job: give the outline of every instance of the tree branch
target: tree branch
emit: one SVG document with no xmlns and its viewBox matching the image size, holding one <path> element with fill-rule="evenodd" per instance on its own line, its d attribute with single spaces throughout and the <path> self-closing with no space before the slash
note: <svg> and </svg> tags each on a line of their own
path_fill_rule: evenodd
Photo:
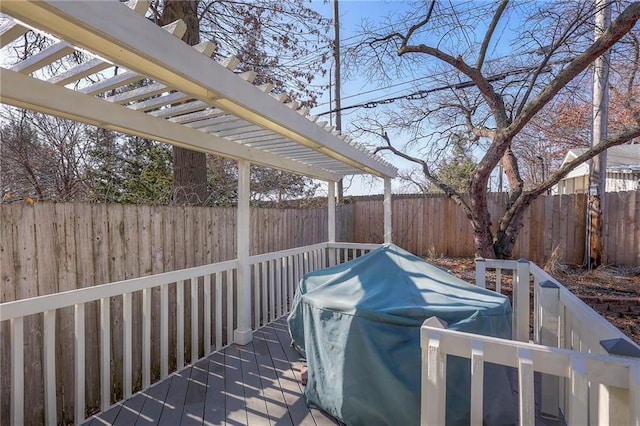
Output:
<svg viewBox="0 0 640 426">
<path fill-rule="evenodd" d="M 483 65 L 485 58 L 487 49 L 498 23 L 500 20 L 502 15 L 508 4 L 509 0 L 502 0 L 498 8 L 495 13 L 484 37 L 479 54 L 476 64 L 475 68 L 480 71 Z"/>
</svg>

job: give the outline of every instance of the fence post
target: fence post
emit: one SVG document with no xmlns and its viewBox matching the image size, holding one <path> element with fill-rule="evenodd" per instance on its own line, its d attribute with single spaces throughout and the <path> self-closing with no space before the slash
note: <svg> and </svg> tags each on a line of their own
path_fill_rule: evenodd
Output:
<svg viewBox="0 0 640 426">
<path fill-rule="evenodd" d="M 529 293 L 529 261 L 521 257 L 517 262 L 517 266 L 513 289 L 513 299 L 515 315 L 514 334 L 514 340 L 525 342 L 529 342 L 529 320 L 530 316 Z"/>
<path fill-rule="evenodd" d="M 546 280 L 539 283 L 537 287 L 538 301 L 534 314 L 537 318 L 538 329 L 536 331 L 537 338 L 535 343 L 547 346 L 555 347 L 559 347 L 559 327 L 560 323 L 559 318 L 559 288 L 557 284 L 550 280 Z M 560 388 L 559 377 L 547 374 L 541 374 L 541 401 L 540 410 L 542 416 L 558 420 L 559 416 L 559 402 Z"/>
<path fill-rule="evenodd" d="M 476 270 L 475 268 L 475 285 L 481 288 L 486 288 L 486 263 L 485 258 L 479 257 L 475 259 Z"/>
</svg>

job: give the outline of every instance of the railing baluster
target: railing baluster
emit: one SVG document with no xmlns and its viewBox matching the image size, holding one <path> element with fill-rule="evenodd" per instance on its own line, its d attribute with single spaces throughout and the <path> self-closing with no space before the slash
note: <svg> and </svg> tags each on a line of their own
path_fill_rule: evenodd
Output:
<svg viewBox="0 0 640 426">
<path fill-rule="evenodd" d="M 195 364 L 199 357 L 199 353 L 198 336 L 199 332 L 198 325 L 198 306 L 199 302 L 198 293 L 199 292 L 198 285 L 198 277 L 192 277 L 191 280 L 191 284 L 190 288 L 191 292 L 191 364 Z"/>
<path fill-rule="evenodd" d="M 152 289 L 148 288 L 143 290 L 142 295 L 143 302 L 142 311 L 142 322 L 143 320 L 142 329 L 142 387 L 146 388 L 150 386 L 151 362 L 151 299 Z"/>
<path fill-rule="evenodd" d="M 501 293 L 501 272 L 502 272 L 501 268 L 496 268 L 496 277 L 495 290 L 497 293 Z"/>
<path fill-rule="evenodd" d="M 269 321 L 269 314 L 268 285 L 271 283 L 268 283 L 267 268 L 267 262 L 262 262 L 260 265 L 261 272 L 260 276 L 261 278 L 261 282 L 262 306 L 262 325 L 266 325 Z"/>
<path fill-rule="evenodd" d="M 274 261 L 270 261 L 266 262 L 267 263 L 269 276 L 268 284 L 269 288 L 270 306 L 270 321 L 275 321 L 278 313 L 278 307 L 275 295 L 277 286 L 275 279 L 275 272 Z"/>
<path fill-rule="evenodd" d="M 518 348 L 518 366 L 519 388 L 519 421 L 521 425 L 535 425 L 535 408 L 534 385 L 534 374 L 532 356 L 531 350 L 522 348 Z"/>
<path fill-rule="evenodd" d="M 176 284 L 176 347 L 177 345 L 176 354 L 176 366 L 177 370 L 181 370 L 184 366 L 184 294 L 184 280 L 179 280 Z"/>
<path fill-rule="evenodd" d="M 45 414 L 45 421 L 47 425 L 57 425 L 56 390 L 56 361 L 55 357 L 56 351 L 55 339 L 56 319 L 56 310 L 44 311 L 43 317 L 44 333 L 43 339 L 44 377 L 44 392 Z"/>
<path fill-rule="evenodd" d="M 261 292 L 259 267 L 259 264 L 254 264 L 253 267 L 254 294 L 254 330 L 260 327 L 261 297 L 260 292 Z"/>
<path fill-rule="evenodd" d="M 23 317 L 10 320 L 11 357 L 11 363 L 12 367 L 11 376 L 11 418 L 13 426 L 18 426 L 24 424 L 24 334 Z"/>
<path fill-rule="evenodd" d="M 110 297 L 100 298 L 100 385 L 101 389 L 100 394 L 100 406 L 102 411 L 106 411 L 111 404 L 111 334 L 110 305 Z"/>
<path fill-rule="evenodd" d="M 234 280 L 232 271 L 225 271 L 226 276 L 227 288 L 227 344 L 231 344 L 233 341 L 233 331 L 234 307 L 234 303 L 233 305 L 235 291 L 234 286 Z"/>
<path fill-rule="evenodd" d="M 568 424 L 584 425 L 588 424 L 588 390 L 587 369 L 584 357 L 578 353 L 571 356 L 570 365 L 570 378 L 569 407 L 567 421 Z"/>
<path fill-rule="evenodd" d="M 629 367 L 629 390 L 628 401 L 640 401 L 640 364 L 637 363 Z M 629 417 L 628 421 L 630 425 L 640 425 L 640 404 L 636 403 L 628 403 L 629 411 Z"/>
<path fill-rule="evenodd" d="M 293 264 L 294 260 L 292 256 L 287 256 L 287 274 L 288 278 L 287 279 L 289 300 L 288 301 L 288 309 L 289 311 L 292 307 L 293 300 L 297 283 L 294 279 L 294 266 Z"/>
<path fill-rule="evenodd" d="M 85 307 L 84 303 L 75 304 L 74 313 L 74 327 L 75 351 L 75 424 L 81 424 L 85 418 Z"/>
<path fill-rule="evenodd" d="M 211 284 L 211 274 L 204 275 L 204 284 L 203 293 L 204 297 L 203 306 L 203 317 L 204 325 L 203 323 L 204 337 L 204 357 L 208 356 L 211 352 Z"/>
<path fill-rule="evenodd" d="M 127 398 L 132 395 L 132 293 L 125 293 L 123 296 L 123 339 L 123 369 L 124 397 Z"/>
<path fill-rule="evenodd" d="M 277 317 L 282 317 L 284 309 L 283 308 L 283 299 L 282 276 L 282 259 L 277 259 L 273 261 L 273 266 L 275 270 L 276 289 L 277 307 Z"/>
<path fill-rule="evenodd" d="M 169 313 L 168 304 L 168 284 L 165 284 L 160 287 L 160 358 L 160 367 L 161 373 L 160 373 L 162 380 L 168 376 L 168 359 L 169 355 L 168 340 L 169 331 L 168 326 Z"/>
<path fill-rule="evenodd" d="M 222 346 L 222 334 L 223 326 L 222 319 L 223 321 L 222 310 L 222 279 L 223 273 L 217 271 L 215 281 L 215 342 L 216 350 L 219 350 Z"/>
<path fill-rule="evenodd" d="M 471 360 L 471 402 L 470 425 L 479 425 L 483 424 L 483 407 L 484 375 L 484 356 L 483 343 L 478 340 L 472 341 Z"/>
</svg>

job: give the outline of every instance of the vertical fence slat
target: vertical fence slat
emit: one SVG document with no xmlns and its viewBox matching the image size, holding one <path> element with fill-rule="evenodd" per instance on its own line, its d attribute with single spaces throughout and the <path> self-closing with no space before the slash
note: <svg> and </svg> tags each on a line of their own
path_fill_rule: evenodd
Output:
<svg viewBox="0 0 640 426">
<path fill-rule="evenodd" d="M 204 329 L 204 356 L 208 356 L 211 352 L 211 278 L 212 278 L 211 274 L 207 274 L 204 278 L 204 290 L 203 288 L 204 301 L 203 306 L 204 314 L 203 318 L 204 324 L 203 331 Z"/>
<path fill-rule="evenodd" d="M 74 329 L 75 345 L 75 420 L 76 424 L 80 424 L 85 418 L 85 303 L 75 305 L 74 318 L 75 325 Z"/>
<path fill-rule="evenodd" d="M 10 320 L 11 358 L 11 421 L 14 426 L 18 426 L 23 425 L 24 421 L 24 328 L 23 317 Z"/>
<path fill-rule="evenodd" d="M 160 375 L 162 379 L 166 378 L 168 376 L 169 340 L 169 306 L 168 308 L 169 291 L 168 284 L 165 284 L 160 287 Z"/>
<path fill-rule="evenodd" d="M 277 316 L 280 317 L 283 315 L 283 303 L 282 272 L 282 267 L 281 267 L 283 259 L 277 259 L 273 261 L 273 264 L 275 271 L 276 299 L 277 299 Z"/>
<path fill-rule="evenodd" d="M 143 320 L 142 329 L 142 387 L 146 388 L 150 386 L 151 378 L 150 380 L 151 368 L 151 301 L 152 289 L 143 289 L 142 300 L 143 298 L 142 315 L 142 322 Z"/>
<path fill-rule="evenodd" d="M 57 425 L 56 390 L 56 368 L 55 349 L 56 310 L 44 311 L 43 317 L 44 329 L 43 343 L 44 375 L 45 423 L 48 425 Z"/>
<path fill-rule="evenodd" d="M 182 279 L 176 283 L 176 356 L 176 366 L 177 370 L 181 370 L 184 366 L 184 292 L 184 281 Z"/>
<path fill-rule="evenodd" d="M 124 398 L 129 398 L 132 394 L 132 293 L 126 293 L 122 295 L 123 300 L 122 304 L 123 314 L 123 371 L 124 393 Z"/>
<path fill-rule="evenodd" d="M 110 297 L 100 299 L 100 387 L 100 407 L 102 411 L 106 411 L 110 405 L 111 393 L 111 333 L 110 306 Z"/>
<path fill-rule="evenodd" d="M 198 278 L 194 276 L 191 280 L 191 349 L 191 364 L 195 364 L 198 359 L 199 352 L 198 341 Z"/>
</svg>

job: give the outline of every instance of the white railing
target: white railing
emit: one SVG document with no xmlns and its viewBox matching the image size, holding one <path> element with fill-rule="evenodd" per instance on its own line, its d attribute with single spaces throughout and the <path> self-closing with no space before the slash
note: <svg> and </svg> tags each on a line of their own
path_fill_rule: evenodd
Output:
<svg viewBox="0 0 640 426">
<path fill-rule="evenodd" d="M 516 368 L 518 380 L 518 416 L 520 425 L 536 425 L 534 382 L 534 371 L 562 379 L 569 390 L 563 416 L 568 425 L 640 425 L 640 363 L 634 360 L 598 354 L 587 353 L 489 337 L 448 330 L 433 326 L 434 322 L 427 322 L 421 329 L 421 341 L 423 365 L 422 369 L 421 420 L 422 425 L 445 425 L 446 364 L 448 354 L 468 359 L 471 363 L 471 382 L 470 425 L 483 425 L 484 380 L 492 380 L 484 375 L 484 363 L 491 363 Z M 600 397 L 593 408 L 591 395 L 596 389 L 600 389 Z"/>
<path fill-rule="evenodd" d="M 99 350 L 99 371 L 89 379 L 99 381 L 100 394 L 99 409 L 105 412 L 114 402 L 112 367 L 120 360 L 112 358 L 112 328 L 115 322 L 122 324 L 122 399 L 130 397 L 134 391 L 133 358 L 141 360 L 141 389 L 149 387 L 152 380 L 151 347 L 159 345 L 159 379 L 165 378 L 171 373 L 170 364 L 176 371 L 231 343 L 238 310 L 233 296 L 237 290 L 237 259 L 213 264 L 0 304 L 0 322 L 8 322 L 10 333 L 10 375 L 11 423 L 18 426 L 24 423 L 25 396 L 25 382 L 29 381 L 35 367 L 24 365 L 25 351 L 42 349 L 43 359 L 42 366 L 45 424 L 60 423 L 56 388 L 63 375 L 73 376 L 73 419 L 77 425 L 86 418 L 85 381 L 94 371 L 86 368 L 85 353 L 87 349 L 85 305 L 98 303 L 99 338 L 95 350 Z M 250 257 L 252 298 L 253 330 L 275 320 L 289 312 L 297 283 L 303 274 L 352 259 L 376 248 L 377 244 L 321 243 L 304 247 Z M 56 359 L 57 334 L 56 317 L 64 308 L 73 310 L 73 372 L 60 370 L 61 360 Z M 32 339 L 25 339 L 25 322 L 35 317 L 42 318 L 43 336 L 34 349 Z M 151 342 L 152 328 L 159 324 L 159 342 Z M 118 316 L 113 318 L 112 311 L 116 304 Z M 170 336 L 170 325 L 175 327 L 175 335 Z M 185 347 L 186 337 L 190 337 L 190 348 Z M 135 331 L 141 335 L 141 339 L 135 339 Z M 169 345 L 175 339 L 175 348 Z"/>
<path fill-rule="evenodd" d="M 569 424 L 630 424 L 640 426 L 640 347 L 538 266 L 523 259 L 517 261 L 476 259 L 476 285 L 486 288 L 488 279 L 487 270 L 495 270 L 494 290 L 501 293 L 504 289 L 502 279 L 504 271 L 513 273 L 513 341 L 456 332 L 435 327 L 432 322 L 422 328 L 423 372 L 423 424 L 438 424 L 444 414 L 441 400 L 446 385 L 442 369 L 448 353 L 472 360 L 472 424 L 482 416 L 482 368 L 484 361 L 518 368 L 520 424 L 533 424 L 534 409 L 533 390 L 533 371 L 540 372 L 540 412 L 545 416 L 553 418 L 565 418 Z M 533 321 L 530 325 L 531 307 L 533 307 Z"/>
</svg>

